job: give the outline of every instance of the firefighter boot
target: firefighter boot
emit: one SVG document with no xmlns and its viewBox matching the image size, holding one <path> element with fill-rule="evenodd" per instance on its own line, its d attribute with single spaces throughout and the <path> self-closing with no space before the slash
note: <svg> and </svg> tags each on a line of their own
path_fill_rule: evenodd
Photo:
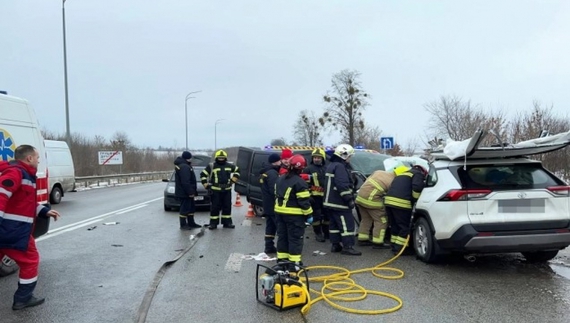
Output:
<svg viewBox="0 0 570 323">
<path fill-rule="evenodd" d="M 45 299 L 43 298 L 38 298 L 33 295 L 34 290 L 37 282 L 34 282 L 30 284 L 24 284 L 18 283 L 18 288 L 14 295 L 14 300 L 12 308 L 14 310 L 20 310 L 25 308 L 30 307 L 36 306 L 44 303 Z"/>
<path fill-rule="evenodd" d="M 335 253 L 336 252 L 340 252 L 344 249 L 343 248 L 340 244 L 341 243 L 333 243 L 331 248 L 331 252 Z"/>
<path fill-rule="evenodd" d="M 322 232 L 322 226 L 320 225 L 315 225 L 317 226 L 313 226 L 313 228 L 315 235 L 315 240 L 319 242 L 325 242 L 325 240 L 324 236 Z"/>
<path fill-rule="evenodd" d="M 268 237 L 266 237 L 265 240 L 265 246 L 264 253 L 269 254 L 273 254 L 277 253 L 277 250 L 274 244 L 274 238 Z"/>
<path fill-rule="evenodd" d="M 202 226 L 197 224 L 194 219 L 194 215 L 192 214 L 187 216 L 187 226 L 192 229 L 197 228 L 201 228 Z"/>
<path fill-rule="evenodd" d="M 188 230 L 192 229 L 187 225 L 187 217 L 182 215 L 180 215 L 179 218 L 180 226 L 180 230 Z"/>
<path fill-rule="evenodd" d="M 350 247 L 346 247 L 342 248 L 341 253 L 341 254 L 346 255 L 359 256 L 363 254 L 361 252 L 356 250 L 351 246 Z"/>
</svg>

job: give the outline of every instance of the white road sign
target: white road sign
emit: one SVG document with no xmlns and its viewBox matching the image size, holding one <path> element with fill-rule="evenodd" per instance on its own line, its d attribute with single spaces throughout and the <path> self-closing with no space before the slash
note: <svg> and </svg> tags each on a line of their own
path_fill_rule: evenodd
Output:
<svg viewBox="0 0 570 323">
<path fill-rule="evenodd" d="M 122 151 L 99 151 L 98 153 L 98 157 L 99 165 L 122 165 L 123 163 L 123 158 Z"/>
</svg>

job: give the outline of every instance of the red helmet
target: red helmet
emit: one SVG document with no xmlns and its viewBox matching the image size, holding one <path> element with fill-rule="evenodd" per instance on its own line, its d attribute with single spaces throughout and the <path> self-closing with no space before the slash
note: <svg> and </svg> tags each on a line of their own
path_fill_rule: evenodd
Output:
<svg viewBox="0 0 570 323">
<path fill-rule="evenodd" d="M 307 164 L 305 158 L 301 155 L 295 155 L 291 157 L 289 161 L 289 167 L 292 169 L 301 170 L 305 168 Z"/>
</svg>

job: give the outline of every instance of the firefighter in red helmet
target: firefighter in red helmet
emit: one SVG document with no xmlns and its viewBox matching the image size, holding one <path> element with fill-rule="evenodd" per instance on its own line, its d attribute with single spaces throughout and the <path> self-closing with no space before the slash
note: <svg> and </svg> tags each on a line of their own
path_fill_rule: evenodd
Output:
<svg viewBox="0 0 570 323">
<path fill-rule="evenodd" d="M 305 228 L 305 222 L 312 223 L 312 210 L 310 202 L 310 195 L 308 184 L 299 176 L 306 166 L 305 158 L 301 155 L 295 155 L 289 159 L 288 173 L 279 177 L 275 186 L 275 214 L 277 225 L 277 262 L 284 262 L 288 261 L 294 264 L 288 269 L 295 272 L 300 268 L 296 265 L 302 265 L 301 257 L 303 248 Z"/>
</svg>

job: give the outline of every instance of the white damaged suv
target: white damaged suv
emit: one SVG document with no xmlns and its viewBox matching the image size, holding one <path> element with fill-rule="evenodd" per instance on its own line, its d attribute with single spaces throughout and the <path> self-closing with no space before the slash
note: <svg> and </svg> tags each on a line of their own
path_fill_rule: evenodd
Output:
<svg viewBox="0 0 570 323">
<path fill-rule="evenodd" d="M 506 148 L 496 147 L 477 147 L 486 133 L 480 131 L 460 149 L 466 153 L 457 158 L 441 153 L 433 153 L 425 188 L 415 206 L 411 242 L 418 258 L 427 263 L 436 261 L 444 255 L 453 253 L 466 254 L 501 253 L 521 252 L 528 261 L 543 262 L 554 258 L 560 250 L 570 245 L 570 186 L 542 166 L 541 162 L 530 159 L 524 156 L 561 149 L 570 144 L 570 132 L 554 136 L 547 141 L 543 140 L 530 145 L 526 142 Z"/>
</svg>

